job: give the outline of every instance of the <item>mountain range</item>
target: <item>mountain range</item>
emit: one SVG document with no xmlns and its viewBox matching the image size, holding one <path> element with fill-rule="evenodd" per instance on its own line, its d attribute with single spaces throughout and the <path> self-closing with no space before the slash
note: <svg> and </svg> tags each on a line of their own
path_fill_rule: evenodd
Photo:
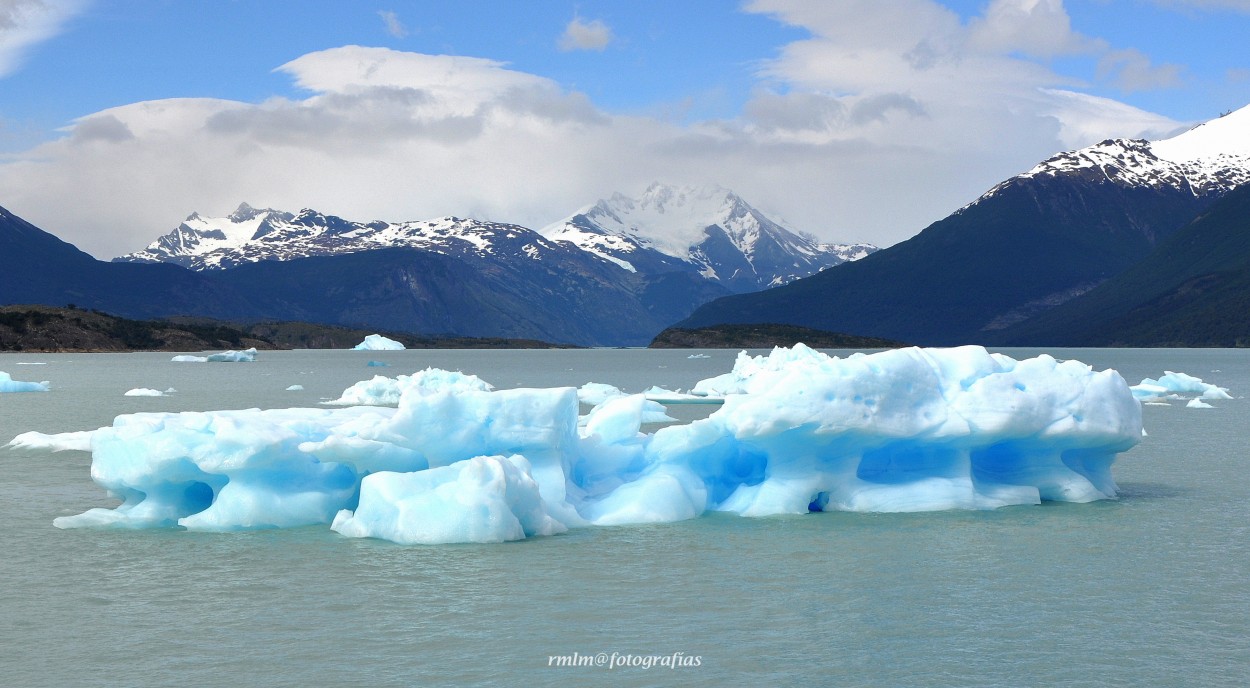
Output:
<svg viewBox="0 0 1250 688">
<path fill-rule="evenodd" d="M 618 195 L 591 207 L 606 207 L 624 202 L 655 210 L 668 222 L 662 226 L 647 225 L 645 215 L 619 227 L 596 228 L 602 238 L 617 230 L 628 262 L 603 250 L 588 250 L 557 228 L 550 237 L 518 225 L 450 217 L 414 222 L 354 222 L 308 209 L 292 213 L 243 205 L 224 219 L 193 215 L 142 250 L 104 264 L 7 213 L 0 220 L 0 230 L 30 250 L 16 248 L 0 261 L 15 263 L 8 278 L 0 278 L 3 300 L 9 303 L 77 304 L 132 317 L 198 315 L 246 320 L 295 320 L 426 334 L 522 338 L 586 345 L 643 345 L 666 326 L 710 299 L 764 284 L 779 284 L 870 252 L 874 246 L 826 246 L 769 220 L 728 190 L 667 187 L 656 184 L 636 203 Z M 660 242 L 655 238 L 678 229 L 689 243 Z M 48 265 L 48 270 L 29 269 L 32 264 Z"/>
<path fill-rule="evenodd" d="M 999 184 L 908 240 L 879 251 L 865 245 L 830 246 L 781 226 L 726 189 L 652 185 L 637 199 L 615 194 L 538 231 L 512 224 L 451 217 L 412 222 L 355 222 L 309 210 L 292 213 L 243 205 L 227 218 L 193 216 L 144 250 L 104 263 L 0 209 L 0 302 L 76 304 L 129 317 L 205 316 L 236 321 L 293 320 L 417 333 L 520 338 L 593 345 L 641 345 L 669 325 L 692 328 L 729 324 L 772 323 L 931 345 L 963 344 L 1108 346 L 1250 345 L 1250 142 L 1250 106 L 1163 141 L 1112 139 L 1078 150 L 1062 152 Z"/>
<path fill-rule="evenodd" d="M 1185 275 L 1171 238 L 1186 229 L 1184 236 L 1197 236 L 1189 228 L 1250 177 L 1250 110 L 1248 106 L 1165 141 L 1108 140 L 1084 149 L 1061 153 L 991 188 L 979 198 L 911 238 L 842 267 L 763 292 L 730 296 L 706 304 L 678 326 L 697 327 L 728 323 L 774 322 L 935 345 L 972 343 L 1038 345 L 1070 343 L 1101 345 L 1127 341 L 1090 319 L 1054 320 L 1095 299 L 1108 299 L 1117 277 L 1137 265 L 1173 265 L 1166 274 Z M 1183 343 L 1184 335 L 1159 339 L 1132 339 L 1139 345 Z"/>
</svg>

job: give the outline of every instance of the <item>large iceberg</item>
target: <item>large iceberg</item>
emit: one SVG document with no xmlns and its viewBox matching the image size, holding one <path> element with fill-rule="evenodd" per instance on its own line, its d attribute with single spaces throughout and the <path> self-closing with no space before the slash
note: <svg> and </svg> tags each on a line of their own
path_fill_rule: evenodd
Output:
<svg viewBox="0 0 1250 688">
<path fill-rule="evenodd" d="M 990 508 L 1048 500 L 1083 502 L 1116 496 L 1110 465 L 1142 437 L 1140 404 L 1119 374 L 1045 356 L 1020 361 L 976 347 L 894 350 L 836 359 L 800 345 L 755 358 L 742 354 L 729 374 L 699 383 L 695 390 L 723 395 L 723 405 L 705 419 L 643 433 L 656 408 L 644 395 L 607 394 L 579 423 L 579 392 L 573 388 L 491 390 L 471 376 L 428 369 L 399 384 L 397 406 L 134 414 L 119 416 L 111 426 L 87 433 L 21 434 L 9 444 L 29 450 L 91 449 L 93 478 L 123 504 L 55 520 L 57 527 L 103 526 L 124 527 L 176 526 L 213 531 L 328 524 L 343 535 L 385 538 L 400 543 L 499 542 L 586 526 L 675 521 L 717 510 L 755 517 L 823 511 L 911 511 Z"/>
<path fill-rule="evenodd" d="M 12 379 L 11 375 L 6 372 L 0 371 L 0 393 L 35 392 L 48 392 L 50 387 L 48 382 L 34 382 L 16 381 Z"/>
<path fill-rule="evenodd" d="M 370 334 L 365 337 L 363 341 L 352 348 L 355 350 L 404 350 L 405 346 L 401 343 L 397 341 L 383 336 L 379 334 Z"/>
</svg>

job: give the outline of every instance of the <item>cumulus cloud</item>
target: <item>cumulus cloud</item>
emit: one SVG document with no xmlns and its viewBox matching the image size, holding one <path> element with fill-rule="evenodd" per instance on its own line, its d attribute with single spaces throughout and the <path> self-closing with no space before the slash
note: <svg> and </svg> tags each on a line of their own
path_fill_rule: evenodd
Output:
<svg viewBox="0 0 1250 688">
<path fill-rule="evenodd" d="M 1180 123 L 1114 101 L 1082 94 L 1079 85 L 1052 72 L 1042 56 L 1089 49 L 1090 42 L 1070 32 L 1056 2 L 1013 0 L 1020 10 L 1043 12 L 1054 28 L 1045 39 L 1020 35 L 1004 0 L 970 23 L 929 0 L 805 2 L 798 0 L 755 0 L 748 8 L 807 29 L 809 37 L 792 42 L 759 68 L 759 85 L 739 117 L 690 123 L 605 112 L 583 95 L 548 79 L 487 59 L 350 46 L 309 53 L 276 68 L 304 92 L 254 103 L 209 99 L 176 99 L 136 103 L 85 116 L 70 125 L 65 136 L 0 163 L 4 206 L 100 257 L 134 251 L 169 230 L 189 213 L 227 214 L 241 201 L 289 210 L 307 207 L 357 220 L 414 220 L 452 214 L 542 227 L 616 191 L 638 193 L 651 181 L 722 184 L 802 230 L 829 240 L 870 240 L 886 245 L 905 239 L 997 183 L 1061 149 L 1083 146 L 1111 136 L 1162 138 Z"/>
<path fill-rule="evenodd" d="M 382 20 L 384 24 L 386 32 L 393 37 L 398 38 L 405 38 L 410 32 L 399 18 L 396 12 L 388 10 L 381 10 L 377 13 Z"/>
<path fill-rule="evenodd" d="M 969 26 L 969 44 L 974 49 L 1007 54 L 1016 51 L 1029 55 L 1046 58 L 1062 55 L 1095 52 L 1102 48 L 1102 43 L 1072 31 L 1070 20 L 1061 0 L 994 0 L 987 8 L 983 17 L 975 19 Z"/>
<path fill-rule="evenodd" d="M 574 17 L 568 24 L 559 39 L 557 45 L 561 51 L 587 50 L 603 51 L 613 41 L 613 35 L 610 27 L 600 20 L 583 21 L 580 17 Z"/>
<path fill-rule="evenodd" d="M 19 68 L 27 52 L 34 46 L 53 37 L 62 31 L 65 23 L 85 8 L 86 0 L 0 0 L 0 77 L 7 76 Z"/>
</svg>

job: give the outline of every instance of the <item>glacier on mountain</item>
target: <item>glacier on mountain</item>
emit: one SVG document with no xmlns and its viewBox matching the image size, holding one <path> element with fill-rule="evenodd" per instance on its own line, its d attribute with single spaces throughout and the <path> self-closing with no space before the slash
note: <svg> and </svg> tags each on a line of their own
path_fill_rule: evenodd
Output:
<svg viewBox="0 0 1250 688">
<path fill-rule="evenodd" d="M 1020 361 L 976 347 L 894 350 L 839 359 L 799 346 L 762 357 L 740 357 L 724 381 L 703 386 L 724 391 L 723 406 L 704 419 L 643 432 L 656 403 L 640 395 L 618 395 L 599 387 L 603 400 L 579 423 L 579 394 L 572 388 L 493 390 L 473 376 L 431 369 L 398 381 L 397 407 L 357 406 L 334 409 L 290 409 L 128 414 L 91 433 L 20 434 L 9 445 L 29 451 L 91 450 L 93 479 L 123 503 L 54 520 L 57 527 L 171 527 L 215 531 L 322 524 L 346 536 L 378 537 L 403 543 L 494 542 L 550 534 L 581 526 L 675 521 L 717 510 L 755 516 L 823 511 L 912 511 L 991 508 L 1049 500 L 1083 502 L 1116 496 L 1110 465 L 1142 437 L 1141 407 L 1119 374 L 1045 356 Z"/>
</svg>

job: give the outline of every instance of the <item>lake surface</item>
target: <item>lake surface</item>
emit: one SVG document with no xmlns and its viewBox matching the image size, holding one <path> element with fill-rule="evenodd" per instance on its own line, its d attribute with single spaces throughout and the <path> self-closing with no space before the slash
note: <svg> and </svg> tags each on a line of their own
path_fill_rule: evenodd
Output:
<svg viewBox="0 0 1250 688">
<path fill-rule="evenodd" d="M 820 514 L 752 519 L 722 514 L 666 525 L 575 529 L 564 535 L 499 545 L 405 546 L 338 536 L 325 527 L 232 534 L 55 529 L 52 519 L 113 503 L 90 479 L 87 453 L 36 455 L 0 449 L 0 686 L 401 686 L 446 685 L 1243 686 L 1250 673 L 1250 406 L 1250 352 L 1233 350 L 1049 350 L 1055 355 L 1119 370 L 1131 384 L 1173 369 L 1230 388 L 1236 399 L 1212 402 L 1214 409 L 1145 406 L 1147 437 L 1114 466 L 1122 497 L 1116 501 L 915 514 Z M 655 385 L 679 389 L 731 369 L 735 353 L 649 350 L 528 351 L 264 352 L 251 364 L 179 364 L 168 354 L 2 354 L 0 368 L 19 380 L 52 381 L 50 393 L 0 394 L 0 444 L 27 430 L 50 432 L 93 429 L 131 412 L 312 406 L 375 374 L 392 376 L 434 366 L 476 374 L 499 388 L 609 383 L 633 392 Z M 699 667 L 554 667 L 552 657 L 576 654 L 698 657 Z M 169 397 L 123 397 L 135 387 L 179 390 Z M 674 407 L 676 414 L 707 413 L 707 409 Z M 390 362 L 389 368 L 365 368 L 369 359 Z M 1017 359 L 1037 352 L 1004 350 Z"/>
</svg>

